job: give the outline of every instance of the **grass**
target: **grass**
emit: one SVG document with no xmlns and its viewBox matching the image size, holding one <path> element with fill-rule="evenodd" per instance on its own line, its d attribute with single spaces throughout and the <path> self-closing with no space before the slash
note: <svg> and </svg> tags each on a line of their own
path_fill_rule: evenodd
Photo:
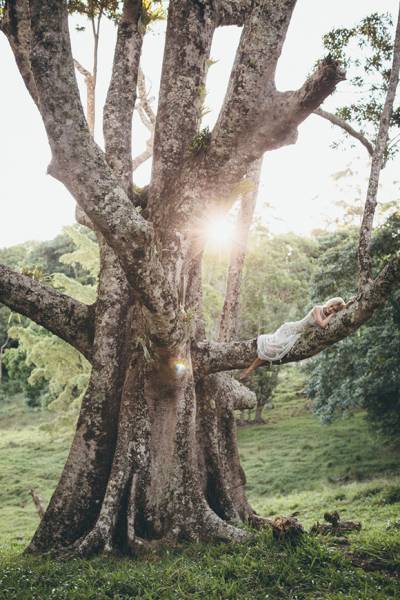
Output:
<svg viewBox="0 0 400 600">
<path fill-rule="evenodd" d="M 304 403 L 286 398 L 266 415 L 270 419 L 266 425 L 239 428 L 239 442 L 243 465 L 247 475 L 248 497 L 259 513 L 266 515 L 298 513 L 298 519 L 308 528 L 328 511 L 338 510 L 342 517 L 361 521 L 364 529 L 349 536 L 350 545 L 342 548 L 328 538 L 306 536 L 300 544 L 293 546 L 275 542 L 268 531 L 256 535 L 251 543 L 245 545 L 197 544 L 154 553 L 145 558 L 123 559 L 113 557 L 64 561 L 22 556 L 21 551 L 37 525 L 37 519 L 28 490 L 32 486 L 48 501 L 67 454 L 68 440 L 64 438 L 51 438 L 39 428 L 48 418 L 43 413 L 27 411 L 21 400 L 0 406 L 0 519 L 0 600 L 55 600 L 201 599 L 280 599 L 375 600 L 400 597 L 400 530 L 396 524 L 400 516 L 400 486 L 399 453 L 369 431 L 362 414 L 324 426 L 304 408 Z"/>
<path fill-rule="evenodd" d="M 40 427 L 48 421 L 48 416 L 43 412 L 32 410 L 27 410 L 22 398 L 18 397 L 13 403 L 3 403 L 0 407 L 0 541 L 6 542 L 26 544 L 35 529 L 38 519 L 29 491 L 30 487 L 39 493 L 45 502 L 49 500 L 67 456 L 69 440 L 64 437 L 54 439 Z"/>
</svg>

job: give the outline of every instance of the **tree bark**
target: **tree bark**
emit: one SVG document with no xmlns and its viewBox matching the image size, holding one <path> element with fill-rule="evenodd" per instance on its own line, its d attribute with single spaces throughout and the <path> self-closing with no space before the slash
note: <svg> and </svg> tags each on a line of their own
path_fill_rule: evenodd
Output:
<svg viewBox="0 0 400 600">
<path fill-rule="evenodd" d="M 94 307 L 83 304 L 27 275 L 17 272 L 4 265 L 0 265 L 0 301 L 11 309 L 29 318 L 47 329 L 79 350 L 87 359 L 91 360 L 94 331 Z"/>
</svg>

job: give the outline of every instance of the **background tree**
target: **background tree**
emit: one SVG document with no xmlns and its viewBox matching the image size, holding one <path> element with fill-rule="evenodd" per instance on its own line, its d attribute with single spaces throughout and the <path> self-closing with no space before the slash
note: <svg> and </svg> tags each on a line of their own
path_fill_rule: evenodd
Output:
<svg viewBox="0 0 400 600">
<path fill-rule="evenodd" d="M 262 1 L 249 5 L 223 1 L 212 4 L 179 0 L 169 3 L 163 66 L 155 126 L 152 176 L 148 188 L 138 193 L 132 183 L 132 115 L 135 106 L 138 70 L 148 6 L 140 2 L 124 1 L 119 19 L 113 70 L 104 110 L 104 152 L 93 140 L 79 97 L 69 39 L 67 5 L 62 0 L 6 2 L 1 28 L 8 38 L 24 81 L 42 116 L 53 155 L 48 171 L 68 188 L 94 230 L 100 246 L 100 274 L 96 304 L 88 306 L 28 276 L 0 266 L 0 301 L 29 317 L 78 349 L 92 364 L 91 378 L 83 402 L 70 452 L 59 483 L 28 550 L 32 551 L 61 550 L 85 554 L 105 549 L 132 551 L 152 540 L 201 539 L 244 539 L 247 534 L 236 526 L 240 522 L 260 523 L 246 500 L 231 411 L 227 409 L 243 391 L 227 376 L 209 379 L 214 373 L 245 367 L 256 355 L 256 340 L 212 342 L 205 340 L 201 295 L 202 220 L 216 208 L 228 210 L 251 167 L 266 152 L 296 141 L 298 125 L 322 103 L 344 76 L 337 62 L 328 56 L 298 90 L 278 93 L 275 84 L 275 72 L 296 0 Z M 369 269 L 369 242 L 376 195 L 369 193 L 360 243 L 360 291 L 353 306 L 335 319 L 327 330 L 316 330 L 299 341 L 285 360 L 298 362 L 357 330 L 385 300 L 399 272 L 399 261 L 390 262 L 374 280 Z M 213 132 L 201 130 L 202 97 L 212 38 L 216 27 L 234 24 L 244 26 L 223 105 Z M 400 36 L 397 32 L 391 78 L 373 158 L 375 185 L 382 164 L 387 128 L 397 82 Z"/>
<path fill-rule="evenodd" d="M 345 133 L 345 138 L 354 144 L 362 143 L 372 158 L 374 150 L 373 140 L 376 138 L 392 71 L 391 65 L 393 48 L 391 37 L 393 24 L 390 14 L 373 13 L 351 28 L 341 28 L 335 29 L 326 34 L 323 39 L 324 47 L 334 58 L 346 66 L 347 78 L 357 93 L 357 100 L 349 105 L 339 106 L 334 114 L 318 108 L 315 113 L 328 120 L 334 125 L 340 127 Z M 400 138 L 398 129 L 400 125 L 400 107 L 396 106 L 391 113 L 389 123 L 388 142 L 385 153 L 385 159 L 396 155 Z M 335 143 L 335 147 L 343 142 L 343 139 Z"/>
<path fill-rule="evenodd" d="M 368 417 L 373 427 L 392 437 L 399 437 L 399 422 L 400 384 L 398 364 L 400 336 L 399 319 L 400 293 L 398 288 L 391 293 L 388 304 L 353 336 L 328 349 L 312 360 L 307 369 L 309 373 L 308 392 L 314 403 L 315 410 L 324 420 L 329 421 L 344 413 L 350 413 L 359 408 L 366 409 Z M 319 267 L 314 278 L 314 297 L 327 297 L 333 294 L 335 289 L 351 290 L 357 271 L 357 260 L 354 243 L 358 231 L 353 226 L 321 239 L 322 254 Z M 376 269 L 379 269 L 388 257 L 397 255 L 400 249 L 399 242 L 400 214 L 397 210 L 377 230 L 373 242 Z"/>
</svg>

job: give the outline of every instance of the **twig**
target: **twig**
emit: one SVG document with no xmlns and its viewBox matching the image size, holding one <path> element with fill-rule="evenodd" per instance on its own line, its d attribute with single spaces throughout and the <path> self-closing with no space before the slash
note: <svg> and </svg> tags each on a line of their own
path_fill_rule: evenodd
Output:
<svg viewBox="0 0 400 600">
<path fill-rule="evenodd" d="M 372 156 L 374 151 L 373 145 L 369 141 L 363 134 L 352 127 L 348 122 L 341 118 L 331 113 L 321 109 L 316 109 L 313 113 L 329 121 L 333 124 L 340 127 L 344 130 L 350 135 L 360 141 L 364 146 L 367 150 L 370 156 Z"/>
</svg>

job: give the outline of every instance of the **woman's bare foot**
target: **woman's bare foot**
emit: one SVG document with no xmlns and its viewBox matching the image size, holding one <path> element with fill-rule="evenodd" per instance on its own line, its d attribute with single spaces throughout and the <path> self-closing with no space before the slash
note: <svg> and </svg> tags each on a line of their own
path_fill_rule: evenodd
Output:
<svg viewBox="0 0 400 600">
<path fill-rule="evenodd" d="M 249 375 L 251 371 L 252 370 L 248 368 L 246 369 L 240 373 L 239 378 L 239 380 L 243 380 L 247 378 Z"/>
</svg>

